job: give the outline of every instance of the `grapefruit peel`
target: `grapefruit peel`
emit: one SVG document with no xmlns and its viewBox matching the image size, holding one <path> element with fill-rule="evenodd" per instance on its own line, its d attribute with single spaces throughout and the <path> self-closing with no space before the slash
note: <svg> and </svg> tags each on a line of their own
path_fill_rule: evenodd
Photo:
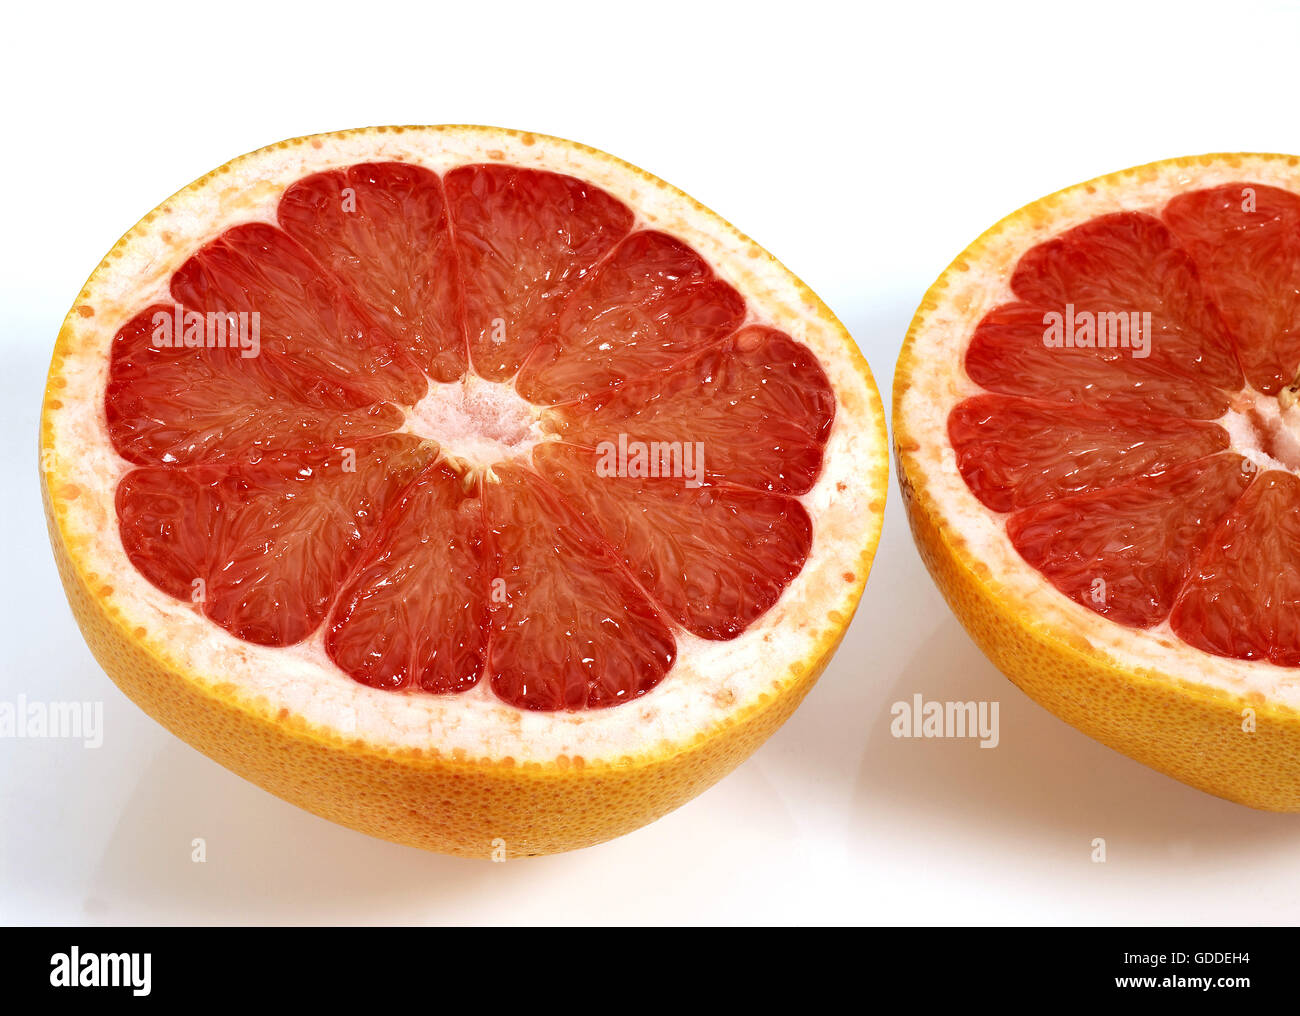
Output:
<svg viewBox="0 0 1300 1016">
<path fill-rule="evenodd" d="M 56 561 L 72 610 L 96 659 L 125 693 L 162 725 L 234 772 L 308 811 L 365 833 L 422 848 L 469 856 L 528 855 L 574 849 L 624 834 L 676 808 L 735 768 L 791 714 L 827 665 L 857 607 L 879 539 L 887 479 L 883 409 L 869 369 L 845 329 L 824 304 L 773 257 L 695 200 L 649 174 L 595 149 L 545 136 L 484 126 L 369 128 L 287 140 L 233 160 L 173 195 L 125 234 L 91 275 L 59 331 L 41 418 L 41 486 Z M 362 686 L 328 663 L 316 642 L 276 649 L 239 641 L 147 582 L 125 559 L 113 505 L 113 491 L 126 467 L 104 435 L 103 406 L 109 344 L 130 315 L 166 296 L 169 278 L 191 253 L 234 224 L 275 220 L 276 204 L 288 185 L 312 173 L 364 162 L 409 161 L 439 172 L 464 164 L 503 163 L 568 173 L 601 188 L 637 211 L 638 224 L 670 233 L 689 244 L 746 297 L 752 317 L 786 332 L 815 351 L 833 386 L 838 410 L 817 483 L 801 500 L 816 523 L 813 550 L 779 601 L 734 642 L 708 642 L 679 633 L 679 660 L 662 683 L 643 697 L 617 707 L 581 713 L 528 713 L 482 693 L 404 696 Z"/>
<path fill-rule="evenodd" d="M 1066 597 L 1020 557 L 995 514 L 979 502 L 959 473 L 946 429 L 950 411 L 963 400 L 984 391 L 962 369 L 965 344 L 988 311 L 1013 299 L 1008 279 L 1026 251 L 1100 215 L 1122 211 L 1157 213 L 1176 194 L 1228 184 L 1262 184 L 1300 193 L 1300 158 L 1271 154 L 1212 154 L 1162 161 L 1117 172 L 1061 190 L 1019 209 L 984 232 L 948 266 L 926 293 L 912 321 L 896 366 L 892 414 L 897 473 L 914 539 L 928 570 L 959 621 L 991 662 L 1034 700 L 1094 739 L 1184 783 L 1232 801 L 1267 810 L 1300 811 L 1300 671 L 1263 661 L 1226 658 L 1202 652 L 1167 631 L 1136 629 L 1117 624 Z"/>
</svg>

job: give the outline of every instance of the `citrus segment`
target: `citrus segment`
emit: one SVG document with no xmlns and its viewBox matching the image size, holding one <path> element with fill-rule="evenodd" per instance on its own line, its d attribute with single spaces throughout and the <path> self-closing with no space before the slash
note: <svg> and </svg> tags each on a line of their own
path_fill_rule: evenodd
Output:
<svg viewBox="0 0 1300 1016">
<path fill-rule="evenodd" d="M 541 446 L 533 457 L 541 474 L 602 532 L 642 587 L 685 629 L 705 639 L 734 639 L 775 602 L 804 564 L 812 542 L 812 525 L 805 508 L 795 499 L 725 483 L 692 485 L 668 475 L 620 477 L 603 468 L 606 453 L 560 444 Z"/>
<path fill-rule="evenodd" d="M 991 310 L 976 327 L 965 355 L 965 369 L 971 380 L 988 391 L 1036 399 L 1133 411 L 1180 414 L 1209 420 L 1221 416 L 1229 406 L 1228 394 L 1210 382 L 1178 372 L 1155 358 L 1136 359 L 1120 348 L 1050 347 L 1044 344 L 1046 314 L 1066 314 L 1065 303 L 1049 308 L 1021 303 L 1008 303 Z"/>
<path fill-rule="evenodd" d="M 948 421 L 948 433 L 961 475 L 975 495 L 987 506 L 1001 513 L 1069 495 L 1108 487 L 1137 477 L 1157 475 L 1175 465 L 1227 448 L 1229 435 L 1217 424 L 1164 416 L 1057 404 L 990 394 L 966 399 L 953 410 Z"/>
<path fill-rule="evenodd" d="M 429 454 L 415 438 L 393 435 L 360 442 L 355 449 L 286 453 L 265 456 L 256 462 L 174 468 L 146 467 L 127 473 L 117 491 L 117 511 L 123 544 L 132 563 L 150 581 L 173 596 L 194 603 L 204 615 L 239 638 L 262 645 L 283 646 L 302 641 L 319 626 L 351 566 L 383 516 Z"/>
<path fill-rule="evenodd" d="M 171 295 L 182 307 L 206 315 L 245 314 L 257 321 L 260 335 L 257 356 L 273 359 L 279 369 L 293 373 L 299 385 L 309 392 L 322 385 L 331 390 L 341 385 L 366 402 L 414 403 L 424 394 L 428 383 L 418 368 L 401 352 L 395 339 L 364 313 L 352 293 L 282 230 L 260 222 L 233 227 L 195 253 L 171 278 Z M 217 347 L 211 353 L 235 359 L 234 351 Z"/>
<path fill-rule="evenodd" d="M 346 443 L 398 429 L 402 422 L 402 410 L 388 403 L 372 403 L 342 382 L 319 377 L 310 387 L 303 386 L 301 372 L 274 355 L 247 357 L 226 347 L 184 344 L 185 309 L 173 304 L 154 304 L 141 312 L 118 331 L 111 351 L 105 405 L 108 433 L 118 454 L 134 464 L 186 464 L 246 459 L 262 453 Z M 154 342 L 154 337 L 180 331 L 181 344 Z M 173 323 L 160 334 L 161 321 Z"/>
<path fill-rule="evenodd" d="M 546 405 L 567 401 L 621 382 L 638 379 L 670 367 L 708 345 L 725 340 L 745 319 L 745 302 L 737 291 L 717 276 L 700 255 L 678 239 L 656 231 L 638 231 L 627 238 L 574 290 L 550 331 L 534 349 L 518 375 L 517 386 L 523 397 Z"/>
<path fill-rule="evenodd" d="M 506 465 L 483 488 L 496 591 L 491 604 L 492 633 L 489 662 L 493 690 L 504 700 L 523 709 L 543 710 L 599 708 L 628 701 L 650 691 L 672 667 L 676 652 L 674 635 L 595 528 L 569 509 L 532 470 Z"/>
<path fill-rule="evenodd" d="M 442 182 L 437 175 L 421 167 L 399 163 L 364 164 L 307 177 L 290 186 L 277 205 L 278 224 L 334 276 L 343 281 L 411 358 L 435 381 L 456 381 L 467 368 L 457 257 L 451 239 Z"/>
<path fill-rule="evenodd" d="M 565 297 L 632 228 L 634 216 L 628 208 L 604 192 L 570 176 L 504 166 L 475 165 L 448 172 L 445 185 L 455 225 L 456 241 L 464 281 L 465 317 L 474 369 L 481 377 L 499 382 L 514 376 L 529 353 L 554 322 Z"/>
<path fill-rule="evenodd" d="M 487 591 L 488 579 L 483 558 L 484 521 L 475 482 L 440 461 L 427 467 L 404 493 L 396 507 L 385 517 L 380 533 L 339 596 L 325 643 L 329 655 L 349 676 L 371 687 L 456 694 L 477 684 L 485 662 L 488 631 Z"/>
<path fill-rule="evenodd" d="M 1174 467 L 1160 474 L 1022 509 L 1008 518 L 1007 535 L 1021 555 L 1067 596 L 1112 620 L 1137 627 L 1150 627 L 1165 618 L 1217 520 L 1231 508 L 1250 481 L 1246 460 L 1228 453 Z"/>
<path fill-rule="evenodd" d="M 835 394 L 812 351 L 775 329 L 750 326 L 670 369 L 555 408 L 556 428 L 566 441 L 592 446 L 624 440 L 629 442 L 698 443 L 703 447 L 703 467 L 707 475 L 755 488 L 800 495 L 811 489 L 821 467 L 824 447 L 835 415 Z"/>
<path fill-rule="evenodd" d="M 1262 473 L 1209 539 L 1207 549 L 1177 603 L 1171 620 L 1173 629 L 1190 644 L 1219 656 L 1265 660 L 1283 667 L 1300 667 L 1300 477 L 1275 470 Z"/>
<path fill-rule="evenodd" d="M 1271 395 L 1294 381 L 1300 361 L 1300 196 L 1280 188 L 1242 183 L 1233 183 L 1174 196 L 1163 210 L 1163 217 L 1197 266 L 1204 285 L 1230 329 L 1248 381 L 1255 389 Z"/>
<path fill-rule="evenodd" d="M 1118 373 L 1140 358 L 1187 379 L 1232 390 L 1240 387 L 1242 379 L 1229 334 L 1201 286 L 1195 265 L 1165 225 L 1151 216 L 1126 212 L 1100 216 L 1028 251 L 1018 263 L 1010 285 L 1020 299 L 1037 307 L 1061 311 L 1071 305 L 1077 317 L 1081 311 L 1104 316 L 1106 325 L 1122 330 L 1123 321 L 1108 315 L 1143 313 L 1150 314 L 1154 326 L 1141 347 L 1132 334 L 1126 356 L 1112 365 Z M 1096 319 L 1098 333 L 1104 318 Z"/>
</svg>

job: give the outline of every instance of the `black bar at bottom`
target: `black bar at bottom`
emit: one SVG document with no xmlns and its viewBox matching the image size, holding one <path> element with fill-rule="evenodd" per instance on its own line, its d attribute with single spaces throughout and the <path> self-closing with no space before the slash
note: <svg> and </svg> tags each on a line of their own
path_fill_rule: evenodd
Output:
<svg viewBox="0 0 1300 1016">
<path fill-rule="evenodd" d="M 883 987 L 898 988 L 917 1001 L 1133 1000 L 1210 998 L 1220 1003 L 1283 1001 L 1290 1006 L 1298 935 L 1294 929 L 1238 928 L 1043 929 L 1039 928 L 888 929 L 883 932 L 714 929 L 651 931 L 630 929 L 220 928 L 0 928 L 0 971 L 8 1000 L 97 1004 L 114 995 L 116 1003 L 241 1002 L 346 1005 L 424 998 L 432 1005 L 500 1006 L 507 997 L 619 1008 L 634 1000 L 639 1008 L 657 994 L 680 1003 L 685 986 L 702 977 L 716 996 L 780 987 L 806 991 L 810 1005 L 837 981 L 868 1005 Z"/>
</svg>

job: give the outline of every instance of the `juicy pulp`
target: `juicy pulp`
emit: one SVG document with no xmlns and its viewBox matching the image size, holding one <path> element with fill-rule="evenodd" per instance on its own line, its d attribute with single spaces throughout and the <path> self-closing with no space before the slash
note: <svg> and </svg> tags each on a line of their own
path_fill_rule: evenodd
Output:
<svg viewBox="0 0 1300 1016">
<path fill-rule="evenodd" d="M 1122 624 L 1148 629 L 1165 622 L 1186 643 L 1218 655 L 1300 666 L 1300 626 L 1290 621 L 1300 601 L 1300 480 L 1295 476 L 1298 421 L 1285 404 L 1262 410 L 1294 382 L 1300 363 L 1300 198 L 1286 190 L 1252 183 L 1232 183 L 1177 195 L 1156 214 L 1124 211 L 1099 216 L 1030 249 L 1020 258 L 1010 281 L 1015 300 L 994 308 L 977 324 L 966 352 L 966 374 L 986 392 L 966 399 L 948 414 L 948 432 L 963 479 L 982 504 L 1005 515 L 1006 532 L 1019 554 L 1057 588 L 1085 607 Z M 1153 326 L 1146 357 L 1120 346 L 1059 348 L 1044 343 L 1047 315 L 1068 311 L 1095 315 L 1149 312 Z"/>
<path fill-rule="evenodd" d="M 271 646 L 291 645 L 323 630 L 328 656 L 357 681 L 377 688 L 444 694 L 463 692 L 485 677 L 499 699 L 533 711 L 616 705 L 651 690 L 674 666 L 676 626 L 708 639 L 733 639 L 773 604 L 809 556 L 812 523 L 798 499 L 817 477 L 836 404 L 816 356 L 782 332 L 747 322 L 746 301 L 689 246 L 666 233 L 636 228 L 624 204 L 571 176 L 480 164 L 438 174 L 406 163 L 381 163 L 315 174 L 289 186 L 279 204 L 278 223 L 235 225 L 197 251 L 170 280 L 175 303 L 204 314 L 258 313 L 259 353 L 152 342 L 155 304 L 136 315 L 114 339 L 105 409 L 112 443 L 134 465 L 117 490 L 118 523 L 129 558 L 145 577 L 241 639 Z M 619 439 L 705 448 L 703 483 L 690 487 L 679 477 L 603 475 L 594 453 Z M 537 434 L 492 408 L 505 402 L 471 398 L 469 386 L 504 385 L 536 408 Z M 471 447 L 446 438 L 444 405 L 484 425 Z"/>
</svg>

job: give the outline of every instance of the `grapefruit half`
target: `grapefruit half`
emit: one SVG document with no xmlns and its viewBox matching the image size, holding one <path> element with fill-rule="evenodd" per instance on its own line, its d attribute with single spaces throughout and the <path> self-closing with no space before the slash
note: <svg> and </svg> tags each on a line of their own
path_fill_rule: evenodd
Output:
<svg viewBox="0 0 1300 1016">
<path fill-rule="evenodd" d="M 915 541 L 949 605 L 990 660 L 1039 703 L 1101 742 L 1199 789 L 1262 809 L 1300 811 L 1300 409 L 1295 408 L 1300 356 L 1300 159 L 1280 155 L 1228 154 L 1169 160 L 1116 173 L 1055 193 L 1012 214 L 976 240 L 931 286 L 914 318 L 898 363 L 894 389 L 894 426 L 899 476 Z"/>
<path fill-rule="evenodd" d="M 372 835 L 438 851 L 497 858 L 575 849 L 630 831 L 688 800 L 736 766 L 787 718 L 824 668 L 856 609 L 879 537 L 888 466 L 882 407 L 866 362 L 828 308 L 768 253 L 682 192 L 615 158 L 572 142 L 508 130 L 459 126 L 362 129 L 287 141 L 233 160 L 168 199 L 121 239 L 86 283 L 58 337 L 42 412 L 42 480 L 53 547 L 71 606 L 93 652 L 115 682 L 153 718 L 212 758 L 292 803 Z"/>
</svg>

